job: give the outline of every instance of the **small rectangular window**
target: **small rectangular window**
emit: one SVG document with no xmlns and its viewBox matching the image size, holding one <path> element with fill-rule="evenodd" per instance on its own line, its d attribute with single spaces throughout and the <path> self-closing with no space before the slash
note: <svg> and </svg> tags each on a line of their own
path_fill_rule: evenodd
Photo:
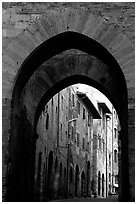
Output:
<svg viewBox="0 0 137 204">
<path fill-rule="evenodd" d="M 118 129 L 114 128 L 114 136 L 116 139 L 117 135 L 117 130 Z"/>
<path fill-rule="evenodd" d="M 79 148 L 79 141 L 80 135 L 77 131 L 77 145 Z"/>
<path fill-rule="evenodd" d="M 47 112 L 46 123 L 46 129 L 48 129 L 49 125 L 49 114 Z"/>
<path fill-rule="evenodd" d="M 117 154 L 117 150 L 114 150 L 114 160 L 117 164 L 117 158 L 118 160 L 117 156 L 118 158 Z"/>
<path fill-rule="evenodd" d="M 75 137 L 75 133 L 73 125 L 72 127 L 72 139 L 73 141 Z"/>
<path fill-rule="evenodd" d="M 102 136 L 98 135 L 98 147 L 101 151 L 101 137 Z"/>
<path fill-rule="evenodd" d="M 75 105 L 74 102 L 74 94 L 72 92 L 72 105 L 74 106 Z"/>
<path fill-rule="evenodd" d="M 80 116 L 80 103 L 81 102 L 77 101 L 77 111 Z"/>
<path fill-rule="evenodd" d="M 62 122 L 61 125 L 61 142 L 63 138 L 63 133 L 62 126 Z"/>
<path fill-rule="evenodd" d="M 116 175 L 115 178 L 115 184 L 118 184 L 118 175 Z"/>
<path fill-rule="evenodd" d="M 83 108 L 83 119 L 85 119 L 85 108 Z"/>
<path fill-rule="evenodd" d="M 61 98 L 61 105 L 63 111 L 63 95 Z"/>
<path fill-rule="evenodd" d="M 88 114 L 88 126 L 90 126 L 91 120 L 90 114 Z"/>
<path fill-rule="evenodd" d="M 85 138 L 83 138 L 82 148 L 84 151 L 85 147 Z"/>
<path fill-rule="evenodd" d="M 111 166 L 111 155 L 109 153 L 109 166 Z"/>
<path fill-rule="evenodd" d="M 105 150 L 105 143 L 103 138 L 103 153 Z"/>
</svg>

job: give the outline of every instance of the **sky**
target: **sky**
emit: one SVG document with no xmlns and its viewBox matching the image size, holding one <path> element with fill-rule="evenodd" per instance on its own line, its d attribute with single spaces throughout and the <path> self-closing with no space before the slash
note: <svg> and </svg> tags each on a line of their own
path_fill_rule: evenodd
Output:
<svg viewBox="0 0 137 204">
<path fill-rule="evenodd" d="M 84 93 L 86 93 L 87 96 L 91 99 L 92 99 L 92 101 L 96 107 L 96 102 L 95 104 L 94 99 L 100 102 L 105 102 L 109 109 L 112 110 L 112 104 L 104 94 L 103 94 L 98 90 L 90 86 L 83 84 L 78 84 L 78 90 Z"/>
</svg>

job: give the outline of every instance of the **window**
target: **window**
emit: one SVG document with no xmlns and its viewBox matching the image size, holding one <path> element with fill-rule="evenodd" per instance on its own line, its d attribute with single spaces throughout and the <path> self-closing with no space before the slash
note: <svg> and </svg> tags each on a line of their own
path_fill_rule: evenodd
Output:
<svg viewBox="0 0 137 204">
<path fill-rule="evenodd" d="M 74 94 L 72 92 L 72 105 L 74 106 L 75 105 L 74 102 Z"/>
<path fill-rule="evenodd" d="M 82 148 L 84 151 L 85 147 L 85 138 L 83 138 Z"/>
<path fill-rule="evenodd" d="M 99 170 L 98 175 L 98 195 L 100 195 L 101 186 L 101 182 L 100 184 L 101 180 L 101 175 Z"/>
<path fill-rule="evenodd" d="M 111 174 L 109 172 L 109 185 L 111 182 Z"/>
<path fill-rule="evenodd" d="M 90 126 L 91 120 L 90 121 L 91 118 L 89 112 L 88 115 L 88 126 Z"/>
<path fill-rule="evenodd" d="M 115 178 L 115 184 L 118 184 L 118 175 L 116 175 Z"/>
<path fill-rule="evenodd" d="M 47 112 L 46 124 L 46 129 L 48 129 L 49 125 L 49 114 Z"/>
<path fill-rule="evenodd" d="M 79 148 L 79 141 L 80 135 L 77 131 L 77 145 Z"/>
<path fill-rule="evenodd" d="M 54 100 L 52 97 L 52 107 L 54 102 L 53 100 Z"/>
<path fill-rule="evenodd" d="M 87 144 L 87 150 L 88 154 L 90 151 L 89 146 L 90 148 L 89 141 Z"/>
<path fill-rule="evenodd" d="M 117 135 L 117 130 L 118 129 L 114 128 L 114 136 L 116 139 Z"/>
<path fill-rule="evenodd" d="M 61 98 L 61 105 L 63 111 L 63 95 Z"/>
<path fill-rule="evenodd" d="M 80 103 L 81 102 L 77 101 L 77 109 L 79 116 L 80 114 Z"/>
<path fill-rule="evenodd" d="M 105 114 L 103 114 L 103 120 L 102 118 L 103 122 L 103 129 L 105 129 Z"/>
<path fill-rule="evenodd" d="M 83 119 L 85 119 L 85 108 L 83 108 Z"/>
<path fill-rule="evenodd" d="M 111 155 L 109 153 L 109 166 L 111 166 Z"/>
<path fill-rule="evenodd" d="M 102 174 L 102 197 L 104 197 L 104 174 Z"/>
<path fill-rule="evenodd" d="M 105 143 L 103 138 L 103 152 L 105 152 Z"/>
<path fill-rule="evenodd" d="M 62 140 L 62 122 L 61 124 L 61 142 Z"/>
<path fill-rule="evenodd" d="M 117 164 L 117 150 L 114 150 L 114 160 Z"/>
<path fill-rule="evenodd" d="M 102 136 L 98 135 L 98 147 L 101 151 L 101 137 Z"/>
<path fill-rule="evenodd" d="M 72 127 L 72 140 L 76 139 L 75 138 L 75 133 L 73 125 Z"/>
</svg>

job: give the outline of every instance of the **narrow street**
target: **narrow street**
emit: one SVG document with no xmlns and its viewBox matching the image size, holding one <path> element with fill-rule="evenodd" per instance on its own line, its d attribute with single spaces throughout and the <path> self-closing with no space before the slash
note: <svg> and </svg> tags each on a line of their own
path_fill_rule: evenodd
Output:
<svg viewBox="0 0 137 204">
<path fill-rule="evenodd" d="M 52 200 L 49 202 L 118 202 L 118 197 L 116 196 L 111 197 L 106 199 L 107 198 L 78 198 L 68 199 L 64 199 Z"/>
</svg>

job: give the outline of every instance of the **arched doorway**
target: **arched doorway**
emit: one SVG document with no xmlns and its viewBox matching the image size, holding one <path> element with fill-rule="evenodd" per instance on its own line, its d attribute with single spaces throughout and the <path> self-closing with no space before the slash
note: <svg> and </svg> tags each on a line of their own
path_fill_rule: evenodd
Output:
<svg viewBox="0 0 137 204">
<path fill-rule="evenodd" d="M 102 174 L 102 197 L 104 197 L 104 184 L 105 180 L 104 179 L 104 174 Z"/>
<path fill-rule="evenodd" d="M 86 195 L 86 180 L 84 170 L 81 175 L 81 197 L 85 197 Z"/>
<path fill-rule="evenodd" d="M 48 159 L 48 174 L 47 187 L 48 185 L 47 192 L 48 190 L 47 195 L 47 199 L 49 200 L 53 198 L 53 174 L 54 176 L 53 171 L 53 153 L 54 152 L 50 151 Z"/>
<path fill-rule="evenodd" d="M 73 172 L 74 174 L 73 169 L 74 168 L 70 167 L 69 174 L 69 197 L 72 198 L 74 194 L 74 177 Z"/>
<path fill-rule="evenodd" d="M 101 194 L 101 174 L 99 170 L 98 175 L 98 196 L 102 195 Z"/>
<path fill-rule="evenodd" d="M 22 139 L 24 142 L 24 135 L 29 133 L 30 137 L 29 140 L 31 148 L 31 153 L 28 153 L 31 162 L 27 166 L 29 172 L 28 176 L 30 177 L 30 168 L 33 170 L 35 158 L 32 156 L 35 151 L 35 143 L 37 138 L 36 129 L 37 121 L 42 110 L 46 102 L 56 93 L 63 88 L 71 84 L 82 82 L 97 88 L 107 96 L 113 104 L 118 112 L 121 124 L 121 137 L 122 139 L 121 144 L 122 148 L 121 157 L 122 158 L 121 163 L 121 196 L 125 194 L 128 196 L 128 187 L 124 189 L 125 179 L 126 177 L 126 186 L 128 186 L 128 167 L 127 160 L 128 158 L 127 145 L 127 91 L 124 76 L 118 64 L 111 54 L 100 44 L 96 42 L 96 41 L 81 34 L 73 32 L 64 32 L 46 41 L 42 44 L 26 59 L 22 65 L 16 81 L 12 97 L 11 134 L 9 145 L 9 150 L 11 157 L 9 164 L 8 176 L 9 190 L 8 194 L 12 195 L 13 199 L 17 199 L 14 193 L 18 192 L 20 184 L 24 190 L 25 188 L 24 182 L 19 181 L 20 175 L 20 169 L 18 165 L 22 155 L 22 149 L 15 148 L 16 146 L 21 147 Z M 35 102 L 30 92 L 29 93 L 30 102 L 28 103 L 24 90 L 24 88 L 32 75 L 44 61 L 46 64 L 46 73 L 50 78 L 42 92 L 41 91 Z M 59 53 L 73 48 L 85 52 L 83 56 L 81 52 L 77 58 L 74 54 L 68 58 L 67 62 L 64 54 L 60 60 L 65 62 L 66 71 L 61 70 L 63 64 L 60 64 L 60 68 L 53 69 L 52 65 L 54 60 L 48 61 L 50 58 Z M 13 182 L 10 181 L 11 175 L 17 175 Z M 31 186 L 33 186 L 33 179 L 31 175 Z M 27 128 L 24 128 L 25 134 L 22 130 L 22 127 L 26 127 L 27 122 Z M 48 50 L 48 54 L 45 55 L 44 50 Z M 20 165 L 22 166 L 26 166 L 25 162 Z M 18 195 L 23 194 L 20 191 Z M 11 189 L 15 189 L 13 193 Z M 16 130 L 14 128 L 16 124 Z M 127 171 L 124 171 L 125 167 Z M 54 71 L 57 69 L 57 72 Z"/>
<path fill-rule="evenodd" d="M 78 197 L 79 193 L 79 169 L 78 165 L 76 165 L 75 176 L 75 196 Z"/>
<path fill-rule="evenodd" d="M 90 196 L 90 192 L 91 194 L 90 189 L 90 177 L 91 179 L 90 170 L 90 162 L 88 160 L 87 165 L 87 196 L 91 197 Z"/>
<path fill-rule="evenodd" d="M 64 177 L 63 182 L 64 180 L 63 188 L 64 186 L 63 190 L 64 188 L 64 198 L 67 198 L 67 184 L 66 186 L 67 182 L 67 171 L 65 166 L 64 169 Z"/>
<path fill-rule="evenodd" d="M 40 193 L 41 191 L 41 173 L 42 175 L 41 171 L 42 167 L 41 168 L 42 162 L 42 153 L 41 152 L 39 153 L 38 164 L 37 178 L 36 186 L 37 190 L 35 191 L 37 191 L 37 195 L 36 199 L 37 201 L 41 200 L 41 196 L 40 198 L 41 195 Z"/>
</svg>

